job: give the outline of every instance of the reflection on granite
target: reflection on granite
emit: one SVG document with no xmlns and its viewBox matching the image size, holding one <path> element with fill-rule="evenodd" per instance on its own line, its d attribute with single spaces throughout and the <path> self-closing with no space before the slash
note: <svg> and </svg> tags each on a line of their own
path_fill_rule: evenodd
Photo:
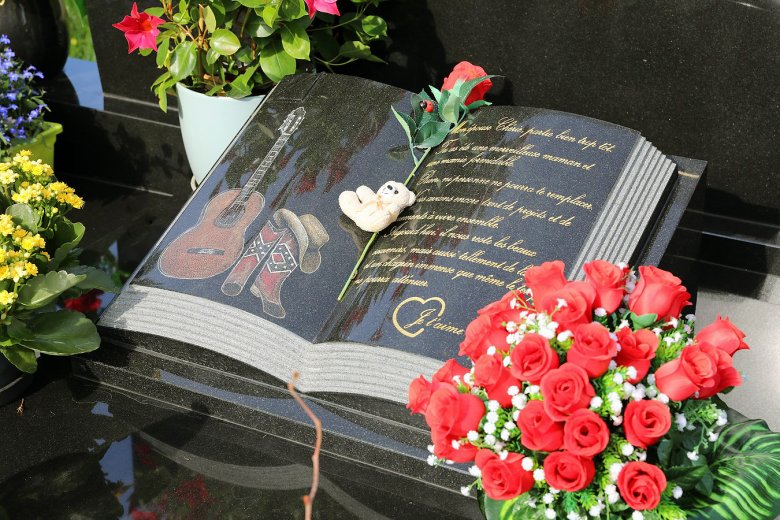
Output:
<svg viewBox="0 0 780 520">
<path fill-rule="evenodd" d="M 127 396 L 107 389 L 96 389 L 62 378 L 47 383 L 47 379 L 63 376 L 60 361 L 45 362 L 38 378 L 39 387 L 27 397 L 24 416 L 15 414 L 16 403 L 0 407 L 0 432 L 5 440 L 0 445 L 0 460 L 14 462 L 0 465 L 0 518 L 274 518 L 304 518 L 300 497 L 307 492 L 311 481 L 311 446 L 233 426 L 192 412 L 160 407 L 154 402 Z M 346 454 L 342 457 L 323 455 L 319 489 L 315 503 L 315 518 L 479 518 L 475 500 L 352 460 Z"/>
</svg>

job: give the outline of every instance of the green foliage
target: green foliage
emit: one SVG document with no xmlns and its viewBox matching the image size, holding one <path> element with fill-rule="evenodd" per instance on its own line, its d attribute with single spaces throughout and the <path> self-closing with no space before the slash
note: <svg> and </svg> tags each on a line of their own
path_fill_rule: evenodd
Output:
<svg viewBox="0 0 780 520">
<path fill-rule="evenodd" d="M 178 81 L 204 94 L 239 98 L 259 93 L 286 77 L 302 70 L 310 70 L 313 64 L 329 70 L 360 59 L 381 62 L 370 46 L 387 38 L 387 22 L 382 18 L 368 12 L 384 0 L 352 0 L 339 2 L 340 16 L 318 13 L 311 19 L 304 0 L 160 0 L 161 7 L 148 8 L 145 12 L 165 20 L 158 28 L 156 65 L 164 71 L 151 86 L 159 99 L 161 109 L 167 110 L 167 95 Z M 141 50 L 140 55 L 149 55 L 151 50 Z"/>
<path fill-rule="evenodd" d="M 726 425 L 719 433 L 719 438 L 712 445 L 708 455 L 713 482 L 711 492 L 694 494 L 688 512 L 688 518 L 692 520 L 743 520 L 774 519 L 780 512 L 780 434 L 770 431 L 765 422 L 758 420 L 747 420 Z"/>
</svg>

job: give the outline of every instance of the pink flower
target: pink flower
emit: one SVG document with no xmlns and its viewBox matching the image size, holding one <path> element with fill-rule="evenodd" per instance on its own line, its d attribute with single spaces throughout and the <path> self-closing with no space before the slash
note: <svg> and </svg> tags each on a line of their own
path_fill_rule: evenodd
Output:
<svg viewBox="0 0 780 520">
<path fill-rule="evenodd" d="M 160 32 L 156 27 L 165 21 L 158 17 L 147 14 L 138 12 L 137 4 L 134 2 L 132 7 L 130 16 L 125 16 L 122 22 L 111 25 L 124 33 L 128 43 L 128 53 L 132 53 L 135 49 L 152 49 L 157 51 L 157 47 L 156 38 Z"/>
<path fill-rule="evenodd" d="M 311 18 L 315 17 L 316 12 L 321 12 L 334 15 L 341 15 L 336 4 L 336 0 L 306 0 L 310 17 Z"/>
</svg>

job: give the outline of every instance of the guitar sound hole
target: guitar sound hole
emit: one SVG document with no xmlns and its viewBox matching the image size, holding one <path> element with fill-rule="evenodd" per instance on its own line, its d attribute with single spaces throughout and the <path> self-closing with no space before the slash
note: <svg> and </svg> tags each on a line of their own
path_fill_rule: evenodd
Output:
<svg viewBox="0 0 780 520">
<path fill-rule="evenodd" d="M 234 226 L 239 219 L 243 216 L 244 212 L 243 207 L 234 207 L 230 206 L 220 213 L 215 222 L 216 226 L 225 228 Z"/>
</svg>

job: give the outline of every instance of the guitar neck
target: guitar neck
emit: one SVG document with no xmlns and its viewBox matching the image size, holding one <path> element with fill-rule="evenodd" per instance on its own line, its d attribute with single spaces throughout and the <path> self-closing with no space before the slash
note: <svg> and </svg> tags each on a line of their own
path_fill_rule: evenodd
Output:
<svg viewBox="0 0 780 520">
<path fill-rule="evenodd" d="M 283 133 L 276 141 L 261 163 L 244 186 L 240 195 L 236 200 L 236 202 L 244 203 L 262 180 L 268 169 L 288 140 L 291 135 L 287 133 Z"/>
</svg>

